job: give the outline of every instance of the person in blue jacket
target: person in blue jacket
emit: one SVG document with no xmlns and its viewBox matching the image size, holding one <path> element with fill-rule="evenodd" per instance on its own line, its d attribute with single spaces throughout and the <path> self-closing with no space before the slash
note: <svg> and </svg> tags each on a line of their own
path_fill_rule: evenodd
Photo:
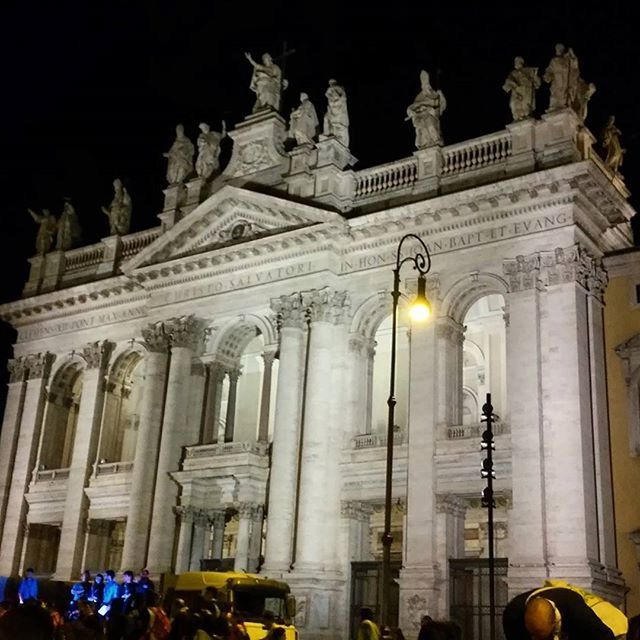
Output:
<svg viewBox="0 0 640 640">
<path fill-rule="evenodd" d="M 25 603 L 29 599 L 38 599 L 38 584 L 37 580 L 34 576 L 34 572 L 33 568 L 28 568 L 20 582 L 18 591 L 19 595 L 19 599 L 21 603 Z"/>
</svg>

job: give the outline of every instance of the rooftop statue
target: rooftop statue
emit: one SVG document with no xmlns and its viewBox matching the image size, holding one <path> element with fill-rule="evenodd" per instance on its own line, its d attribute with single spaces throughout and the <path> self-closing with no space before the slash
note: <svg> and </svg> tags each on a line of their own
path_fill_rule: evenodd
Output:
<svg viewBox="0 0 640 640">
<path fill-rule="evenodd" d="M 132 208 L 132 204 L 131 199 L 126 189 L 123 185 L 120 179 L 115 179 L 113 183 L 114 189 L 114 197 L 108 208 L 102 206 L 102 211 L 108 216 L 110 224 L 110 235 L 125 235 L 129 233 Z"/>
<path fill-rule="evenodd" d="M 575 54 L 571 48 L 566 52 L 564 44 L 559 43 L 555 45 L 555 55 L 550 62 L 544 74 L 543 78 L 546 83 L 550 84 L 550 99 L 548 111 L 553 111 L 569 107 L 573 108 L 575 101 L 577 88 L 579 77 L 579 69 L 578 60 Z"/>
<path fill-rule="evenodd" d="M 606 152 L 605 163 L 613 172 L 618 172 L 623 160 L 626 149 L 622 148 L 620 140 L 621 132 L 615 124 L 615 116 L 610 116 L 604 129 L 601 136 L 601 143 L 603 148 Z"/>
<path fill-rule="evenodd" d="M 303 92 L 300 95 L 300 105 L 292 110 L 290 117 L 289 137 L 295 139 L 296 144 L 312 144 L 317 133 L 319 122 L 316 111 L 307 94 Z"/>
<path fill-rule="evenodd" d="M 219 170 L 220 165 L 219 161 L 221 140 L 226 136 L 226 124 L 224 120 L 222 122 L 222 130 L 220 133 L 210 130 L 210 126 L 206 123 L 200 123 L 199 128 L 201 132 L 197 140 L 198 154 L 196 161 L 195 168 L 197 175 L 206 180 Z"/>
<path fill-rule="evenodd" d="M 32 210 L 28 209 L 29 212 L 34 221 L 39 224 L 39 227 L 36 239 L 36 246 L 37 254 L 41 256 L 44 255 L 50 251 L 57 229 L 57 220 L 51 213 L 49 209 L 43 209 L 41 216 Z"/>
<path fill-rule="evenodd" d="M 349 119 L 346 93 L 343 87 L 339 85 L 335 79 L 330 79 L 328 88 L 325 93 L 327 100 L 327 110 L 324 117 L 323 130 L 323 134 L 327 136 L 333 136 L 347 148 L 349 145 Z"/>
<path fill-rule="evenodd" d="M 193 166 L 194 146 L 190 139 L 184 133 L 184 127 L 180 123 L 176 128 L 176 138 L 169 151 L 162 155 L 168 159 L 167 176 L 167 180 L 170 185 L 181 183 L 193 173 Z"/>
<path fill-rule="evenodd" d="M 429 74 L 424 70 L 420 72 L 421 90 L 413 102 L 407 109 L 407 116 L 404 121 L 411 120 L 415 128 L 416 137 L 415 142 L 417 149 L 421 149 L 443 144 L 440 125 L 440 118 L 446 107 L 446 100 L 442 91 L 433 89 L 430 83 Z"/>
<path fill-rule="evenodd" d="M 56 249 L 64 251 L 68 250 L 79 244 L 82 238 L 82 233 L 77 214 L 71 202 L 67 199 L 63 207 L 63 210 L 58 221 L 56 245 Z"/>
<path fill-rule="evenodd" d="M 280 107 L 281 91 L 287 87 L 287 81 L 282 79 L 282 73 L 280 67 L 274 63 L 270 53 L 264 53 L 262 57 L 262 63 L 257 63 L 252 57 L 250 53 L 246 52 L 245 56 L 253 67 L 253 72 L 250 85 L 250 89 L 256 94 L 256 101 L 253 108 L 253 113 L 267 108 L 271 108 L 278 111 Z"/>
<path fill-rule="evenodd" d="M 507 77 L 503 86 L 503 90 L 510 94 L 510 99 L 509 104 L 514 122 L 528 118 L 535 109 L 536 104 L 535 100 L 536 98 L 535 93 L 541 84 L 537 67 L 525 67 L 524 59 L 519 56 L 514 59 L 514 68 Z"/>
<path fill-rule="evenodd" d="M 580 77 L 577 84 L 576 91 L 576 95 L 572 106 L 579 119 L 583 123 L 586 121 L 587 115 L 588 102 L 596 91 L 596 85 L 593 83 L 587 83 L 584 79 Z"/>
</svg>

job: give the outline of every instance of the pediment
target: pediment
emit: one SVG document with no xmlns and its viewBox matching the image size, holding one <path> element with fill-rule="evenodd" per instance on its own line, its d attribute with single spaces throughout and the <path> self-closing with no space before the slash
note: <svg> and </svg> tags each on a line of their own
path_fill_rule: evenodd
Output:
<svg viewBox="0 0 640 640">
<path fill-rule="evenodd" d="M 181 257 L 210 251 L 227 246 L 246 242 L 301 228 L 330 223 L 341 223 L 345 220 L 337 213 L 313 206 L 291 201 L 275 196 L 226 185 L 214 194 L 151 244 L 123 265 L 123 270 L 127 272 L 140 267 L 169 261 Z"/>
</svg>

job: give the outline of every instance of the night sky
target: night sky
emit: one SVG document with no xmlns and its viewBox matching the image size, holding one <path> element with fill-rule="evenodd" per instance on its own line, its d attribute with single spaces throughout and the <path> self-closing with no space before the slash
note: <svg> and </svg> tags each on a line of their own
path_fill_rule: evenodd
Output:
<svg viewBox="0 0 640 640">
<path fill-rule="evenodd" d="M 172 143 L 176 123 L 183 123 L 194 143 L 201 120 L 218 129 L 223 117 L 230 128 L 249 114 L 255 98 L 248 87 L 252 69 L 242 53 L 249 50 L 256 59 L 266 50 L 277 56 L 284 42 L 297 52 L 288 59 L 285 72 L 290 84 L 283 103 L 287 115 L 303 90 L 308 93 L 322 119 L 328 78 L 335 77 L 347 90 L 351 123 L 351 151 L 359 159 L 356 170 L 408 156 L 414 151 L 412 124 L 404 122 L 405 109 L 419 91 L 419 71 L 429 70 L 434 86 L 443 89 L 449 104 L 441 123 L 446 144 L 497 131 L 511 120 L 507 95 L 500 89 L 516 55 L 544 72 L 558 40 L 575 49 L 583 78 L 598 85 L 590 104 L 587 125 L 598 137 L 608 115 L 615 114 L 627 152 L 622 170 L 631 191 L 640 193 L 640 124 L 637 117 L 640 50 L 640 23 L 623 3 L 553 2 L 508 3 L 484 2 L 261 2 L 175 2 L 22 0 L 2 3 L 0 49 L 2 75 L 0 171 L 0 270 L 0 303 L 18 298 L 26 279 L 37 228 L 26 207 L 60 214 L 64 197 L 71 197 L 83 226 L 86 245 L 108 235 L 108 220 L 99 208 L 112 200 L 112 179 L 122 178 L 133 199 L 132 232 L 157 225 L 162 203 L 166 164 L 162 154 Z M 12 329 L 0 325 L 0 384 L 4 392 L 5 361 L 11 355 Z M 538 115 L 548 105 L 548 84 L 538 92 Z M 223 166 L 230 155 L 230 139 L 223 142 Z"/>
</svg>

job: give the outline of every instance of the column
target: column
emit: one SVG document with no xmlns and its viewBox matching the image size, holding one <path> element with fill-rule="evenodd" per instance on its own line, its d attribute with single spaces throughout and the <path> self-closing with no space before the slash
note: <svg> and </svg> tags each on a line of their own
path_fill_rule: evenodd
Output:
<svg viewBox="0 0 640 640">
<path fill-rule="evenodd" d="M 221 510 L 215 510 L 210 512 L 209 513 L 209 521 L 213 529 L 213 533 L 211 549 L 211 558 L 216 559 L 222 559 L 224 542 L 225 520 L 225 511 Z"/>
<path fill-rule="evenodd" d="M 207 369 L 207 383 L 202 444 L 208 444 L 217 442 L 220 417 L 220 411 L 222 391 L 222 387 L 225 374 L 223 367 L 218 363 L 212 362 L 205 365 Z"/>
<path fill-rule="evenodd" d="M 507 414 L 511 423 L 513 507 L 509 514 L 509 563 L 508 574 L 509 594 L 513 595 L 540 584 L 547 575 L 547 557 L 544 494 L 545 461 L 543 456 L 544 434 L 541 385 L 543 349 L 540 330 L 542 309 L 540 276 L 538 255 L 524 259 L 503 261 L 503 270 L 509 282 L 509 291 L 506 297 L 506 334 L 508 394 Z"/>
<path fill-rule="evenodd" d="M 113 347 L 113 343 L 106 341 L 87 344 L 82 352 L 87 364 L 84 371 L 77 426 L 71 458 L 56 570 L 56 580 L 70 580 L 76 577 L 82 569 L 81 565 L 84 537 L 85 521 L 87 517 L 89 502 L 84 490 L 91 473 L 91 466 L 96 457 L 98 440 L 105 392 L 105 375 Z"/>
<path fill-rule="evenodd" d="M 156 466 L 164 405 L 167 366 L 168 366 L 168 338 L 161 323 L 157 323 L 142 330 L 147 348 L 145 359 L 144 391 L 141 400 L 139 429 L 132 473 L 132 479 L 121 564 L 122 570 L 131 570 L 146 562 L 156 473 Z"/>
<path fill-rule="evenodd" d="M 24 407 L 24 401 L 26 390 L 26 371 L 24 358 L 9 360 L 8 369 L 10 373 L 4 416 L 0 433 L 0 540 L 5 516 L 8 497 L 17 445 L 20 424 Z"/>
<path fill-rule="evenodd" d="M 349 336 L 348 346 L 349 350 L 349 383 L 347 389 L 346 408 L 346 429 L 348 434 L 352 436 L 362 435 L 370 432 L 371 422 L 371 402 L 370 387 L 373 382 L 373 357 L 369 358 L 370 346 L 370 340 L 360 333 L 354 333 Z"/>
<path fill-rule="evenodd" d="M 192 546 L 194 511 L 190 506 L 174 506 L 173 511 L 179 520 L 179 527 L 175 566 L 175 573 L 182 573 L 190 570 L 190 559 Z"/>
<path fill-rule="evenodd" d="M 252 515 L 250 533 L 248 552 L 248 565 L 247 570 L 250 572 L 255 572 L 258 567 L 261 553 L 262 541 L 263 517 L 263 505 L 255 505 Z"/>
<path fill-rule="evenodd" d="M 197 441 L 199 425 L 190 425 L 187 418 L 191 368 L 191 364 L 195 349 L 204 335 L 200 323 L 192 316 L 175 319 L 165 322 L 165 331 L 169 337 L 171 348 L 171 354 L 161 438 L 153 501 L 148 553 L 146 565 L 154 572 L 161 573 L 171 571 L 175 533 L 175 519 L 173 511 L 178 495 L 178 485 L 169 477 L 170 472 L 178 470 L 183 446 Z"/>
<path fill-rule="evenodd" d="M 24 497 L 34 468 L 45 403 L 45 389 L 54 355 L 47 353 L 28 355 L 25 360 L 25 366 L 27 370 L 27 379 L 24 402 L 7 502 L 4 524 L 0 546 L 0 575 L 12 575 L 18 572 L 21 555 L 27 507 Z"/>
<path fill-rule="evenodd" d="M 297 550 L 294 567 L 297 572 L 321 571 L 324 567 L 325 554 L 319 554 L 319 549 L 325 549 L 327 519 L 337 513 L 339 518 L 339 499 L 336 505 L 328 498 L 325 487 L 335 479 L 329 475 L 328 456 L 335 456 L 335 452 L 330 450 L 331 431 L 336 388 L 331 384 L 337 336 L 336 324 L 342 320 L 347 302 L 345 294 L 323 289 L 303 293 L 303 300 L 310 314 L 310 336 L 305 410 L 300 475 L 299 512 L 297 538 Z"/>
<path fill-rule="evenodd" d="M 205 537 L 205 532 L 208 525 L 208 519 L 206 513 L 200 510 L 197 510 L 194 515 L 193 535 L 189 568 L 190 571 L 200 571 L 200 562 L 203 557 L 203 552 Z"/>
<path fill-rule="evenodd" d="M 281 322 L 278 375 L 268 509 L 265 567 L 264 571 L 271 575 L 288 571 L 292 560 L 292 536 L 294 519 L 298 448 L 305 344 L 304 315 L 300 294 L 291 294 L 271 301 L 271 306 Z"/>
<path fill-rule="evenodd" d="M 229 388 L 224 436 L 224 442 L 233 442 L 236 410 L 237 388 L 238 380 L 241 373 L 239 370 L 232 370 L 228 372 L 229 380 Z"/>
<path fill-rule="evenodd" d="M 269 420 L 271 395 L 272 373 L 273 362 L 275 357 L 275 352 L 271 351 L 267 351 L 262 354 L 264 364 L 262 382 L 261 399 L 259 419 L 258 441 L 266 443 L 268 440 Z"/>
<path fill-rule="evenodd" d="M 404 562 L 400 574 L 399 623 L 402 628 L 411 628 L 414 618 L 410 615 L 411 603 L 419 600 L 422 604 L 420 608 L 426 610 L 435 618 L 445 616 L 447 612 L 439 611 L 440 569 L 435 552 L 436 511 L 435 507 L 436 489 L 435 458 L 435 446 L 438 409 L 438 384 L 444 372 L 440 370 L 442 363 L 438 357 L 436 333 L 437 323 L 412 323 L 410 338 L 409 399 L 409 435 L 407 482 L 407 500 L 404 539 Z"/>
<path fill-rule="evenodd" d="M 249 548 L 252 522 L 255 517 L 256 505 L 252 503 L 241 503 L 238 507 L 239 522 L 236 545 L 236 554 L 234 562 L 234 571 L 238 572 L 249 571 Z"/>
</svg>

